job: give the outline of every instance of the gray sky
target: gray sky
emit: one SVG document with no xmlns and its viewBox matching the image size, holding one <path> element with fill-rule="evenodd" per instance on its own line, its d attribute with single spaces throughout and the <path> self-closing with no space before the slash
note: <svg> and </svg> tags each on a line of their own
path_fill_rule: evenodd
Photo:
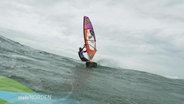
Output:
<svg viewBox="0 0 184 104">
<path fill-rule="evenodd" d="M 91 19 L 97 38 L 97 48 L 98 50 L 94 60 L 103 65 L 108 65 L 112 67 L 119 67 L 145 71 L 162 75 L 172 78 L 184 78 L 184 28 L 184 1 L 182 0 L 125 0 L 52 0 L 4 0 L 0 2 L 0 33 L 5 36 L 21 43 L 32 47 L 61 55 L 70 57 L 79 60 L 77 55 L 78 47 L 83 45 L 83 32 L 82 28 L 83 16 L 87 16 Z"/>
</svg>

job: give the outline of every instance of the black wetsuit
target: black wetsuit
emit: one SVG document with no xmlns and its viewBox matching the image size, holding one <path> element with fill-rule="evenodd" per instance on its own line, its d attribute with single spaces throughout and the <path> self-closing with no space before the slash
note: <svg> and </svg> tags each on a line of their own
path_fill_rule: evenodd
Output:
<svg viewBox="0 0 184 104">
<path fill-rule="evenodd" d="M 83 53 L 87 51 L 85 51 L 82 50 L 78 52 L 78 54 L 81 60 L 84 61 L 90 61 L 88 59 L 84 57 Z"/>
</svg>

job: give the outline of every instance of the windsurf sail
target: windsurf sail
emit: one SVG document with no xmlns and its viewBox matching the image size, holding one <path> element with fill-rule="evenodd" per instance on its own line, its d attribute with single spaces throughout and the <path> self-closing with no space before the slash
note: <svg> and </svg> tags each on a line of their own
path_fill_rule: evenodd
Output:
<svg viewBox="0 0 184 104">
<path fill-rule="evenodd" d="M 94 31 L 92 24 L 90 20 L 87 16 L 84 16 L 83 22 L 83 26 L 84 38 L 85 45 L 87 53 L 89 60 L 92 60 L 97 50 L 96 49 L 96 39 Z"/>
</svg>

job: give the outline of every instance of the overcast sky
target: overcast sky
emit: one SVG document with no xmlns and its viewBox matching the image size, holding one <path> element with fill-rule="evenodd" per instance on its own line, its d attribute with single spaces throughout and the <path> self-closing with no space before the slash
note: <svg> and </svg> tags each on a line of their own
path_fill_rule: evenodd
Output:
<svg viewBox="0 0 184 104">
<path fill-rule="evenodd" d="M 0 2 L 0 34 L 4 36 L 34 48 L 69 57 L 79 60 L 77 53 L 78 47 L 83 45 L 83 32 L 82 28 L 83 16 L 87 16 L 90 18 L 96 33 L 97 41 L 97 53 L 93 60 L 101 64 L 113 67 L 129 68 L 132 69 L 145 71 L 173 78 L 184 78 L 184 26 L 184 0 L 100 0 L 28 0 L 4 0 Z"/>
</svg>

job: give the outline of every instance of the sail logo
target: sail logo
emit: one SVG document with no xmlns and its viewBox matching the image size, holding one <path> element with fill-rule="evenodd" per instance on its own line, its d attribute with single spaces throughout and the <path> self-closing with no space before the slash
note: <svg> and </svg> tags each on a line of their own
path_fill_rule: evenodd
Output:
<svg viewBox="0 0 184 104">
<path fill-rule="evenodd" d="M 86 20 L 86 24 L 89 24 L 90 22 L 87 18 Z"/>
<path fill-rule="evenodd" d="M 94 31 L 92 30 L 90 30 L 90 33 L 93 37 L 94 35 Z"/>
</svg>

